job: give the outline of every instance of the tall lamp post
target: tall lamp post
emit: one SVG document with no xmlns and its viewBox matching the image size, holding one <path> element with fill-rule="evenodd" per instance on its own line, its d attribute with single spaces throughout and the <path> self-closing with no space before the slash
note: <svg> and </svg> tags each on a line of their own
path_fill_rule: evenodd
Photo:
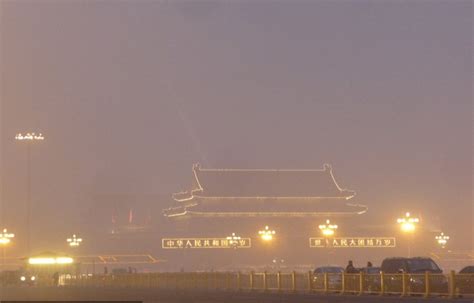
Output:
<svg viewBox="0 0 474 303">
<path fill-rule="evenodd" d="M 227 240 L 229 245 L 234 249 L 235 253 L 235 254 L 233 253 L 231 257 L 233 259 L 231 264 L 235 266 L 234 261 L 235 263 L 235 260 L 237 249 L 239 245 L 239 241 L 241 240 L 241 237 L 236 235 L 235 233 L 232 233 L 231 236 L 226 237 Z"/>
<path fill-rule="evenodd" d="M 262 241 L 268 244 L 270 244 L 274 238 L 275 233 L 276 234 L 275 230 L 272 230 L 268 227 L 270 226 L 265 226 L 265 228 L 264 229 L 259 231 L 258 233 Z M 269 247 L 264 247 L 264 254 L 266 259 L 269 259 Z"/>
<path fill-rule="evenodd" d="M 25 134 L 19 133 L 15 136 L 15 140 L 26 143 L 27 149 L 27 164 L 26 162 L 27 170 L 27 200 L 26 229 L 26 250 L 28 255 L 30 252 L 30 232 L 31 228 L 30 224 L 31 218 L 31 145 L 34 143 L 43 141 L 45 138 L 40 132 L 39 134 L 33 133 L 27 133 Z"/>
<path fill-rule="evenodd" d="M 329 264 L 329 256 L 331 251 L 331 247 L 329 244 L 329 238 L 332 238 L 338 228 L 338 225 L 334 224 L 331 224 L 330 220 L 328 218 L 325 223 L 326 224 L 323 224 L 319 225 L 319 229 L 325 239 L 326 243 L 326 247 L 328 248 L 327 261 Z"/>
<path fill-rule="evenodd" d="M 402 232 L 408 234 L 409 237 L 408 242 L 408 257 L 410 257 L 411 253 L 411 244 L 412 236 L 416 230 L 416 228 L 419 222 L 419 218 L 415 217 L 412 217 L 410 213 L 406 212 L 404 217 L 400 218 L 397 219 L 397 223 L 398 223 Z"/>
<path fill-rule="evenodd" d="M 16 236 L 12 233 L 8 233 L 7 229 L 5 227 L 2 232 L 0 234 L 0 244 L 2 247 L 2 264 L 4 267 L 5 259 L 5 252 L 6 246 L 10 244 L 12 238 L 13 238 Z"/>
</svg>

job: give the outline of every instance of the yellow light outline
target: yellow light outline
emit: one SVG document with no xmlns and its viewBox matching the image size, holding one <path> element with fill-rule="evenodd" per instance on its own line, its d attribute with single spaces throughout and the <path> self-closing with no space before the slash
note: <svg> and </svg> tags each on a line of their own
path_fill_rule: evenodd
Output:
<svg viewBox="0 0 474 303">
<path fill-rule="evenodd" d="M 219 241 L 223 240 L 228 241 L 230 240 L 226 238 L 162 238 L 162 249 L 221 249 L 236 248 L 234 247 L 241 248 L 251 248 L 251 238 L 242 238 L 242 237 L 238 240 L 242 240 L 246 241 L 248 240 L 249 245 L 247 246 L 243 246 L 239 245 L 235 246 L 231 245 L 227 246 L 207 246 L 195 247 L 197 246 L 189 247 L 184 246 L 182 247 L 166 247 L 164 243 L 166 242 L 164 241 L 171 241 L 175 242 L 180 240 L 184 242 L 187 241 L 194 241 L 198 240 L 203 241 L 212 241 L 216 240 Z"/>
<path fill-rule="evenodd" d="M 334 237 L 330 238 L 331 241 L 336 240 L 343 240 L 341 239 L 348 240 L 360 240 L 358 239 L 365 240 L 371 239 L 374 240 L 393 240 L 393 245 L 385 246 L 334 246 L 330 245 L 322 246 L 313 246 L 311 245 L 312 241 L 316 239 L 320 240 L 325 243 L 326 238 L 322 237 L 311 237 L 309 238 L 310 248 L 325 248 L 329 247 L 334 248 L 393 248 L 397 247 L 396 244 L 396 238 L 394 237 Z"/>
</svg>

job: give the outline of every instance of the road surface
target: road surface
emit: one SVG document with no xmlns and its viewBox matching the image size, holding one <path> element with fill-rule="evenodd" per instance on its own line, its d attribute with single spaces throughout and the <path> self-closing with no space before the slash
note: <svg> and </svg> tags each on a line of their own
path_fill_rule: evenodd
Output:
<svg viewBox="0 0 474 303">
<path fill-rule="evenodd" d="M 401 298 L 397 296 L 390 296 L 382 297 L 374 295 L 356 296 L 358 295 L 336 295 L 307 294 L 299 293 L 293 294 L 283 293 L 285 294 L 242 291 L 244 292 L 228 291 L 163 290 L 159 289 L 117 288 L 83 288 L 73 287 L 69 288 L 65 287 L 61 288 L 36 288 L 22 287 L 20 288 L 0 288 L 0 299 L 3 301 L 17 300 L 58 301 L 141 301 L 148 303 L 180 303 L 184 302 L 189 303 L 212 303 L 216 302 L 235 303 L 245 303 L 249 302 L 268 303 L 272 302 L 285 303 L 347 303 L 368 302 L 393 303 L 397 302 L 426 303 L 434 302 L 441 303 L 445 302 L 468 303 L 474 303 L 474 298 L 460 298 L 452 300 L 441 298 L 433 298 L 427 299 L 416 297 Z"/>
</svg>

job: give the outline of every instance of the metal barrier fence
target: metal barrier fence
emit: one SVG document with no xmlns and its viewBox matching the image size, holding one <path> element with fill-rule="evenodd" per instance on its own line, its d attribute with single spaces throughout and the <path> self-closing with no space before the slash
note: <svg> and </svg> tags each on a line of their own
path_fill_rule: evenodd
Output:
<svg viewBox="0 0 474 303">
<path fill-rule="evenodd" d="M 95 287 L 119 287 L 173 289 L 230 290 L 293 292 L 307 292 L 357 294 L 400 295 L 400 296 L 419 295 L 427 297 L 432 296 L 444 296 L 452 298 L 460 296 L 474 296 L 474 274 L 457 274 L 453 271 L 448 274 L 435 274 L 427 272 L 420 274 L 367 274 L 363 273 L 353 274 L 336 274 L 331 273 L 319 274 L 290 272 L 292 273 L 270 273 L 210 272 L 147 273 L 107 275 L 79 276 L 69 276 L 63 280 L 65 286 Z"/>
</svg>

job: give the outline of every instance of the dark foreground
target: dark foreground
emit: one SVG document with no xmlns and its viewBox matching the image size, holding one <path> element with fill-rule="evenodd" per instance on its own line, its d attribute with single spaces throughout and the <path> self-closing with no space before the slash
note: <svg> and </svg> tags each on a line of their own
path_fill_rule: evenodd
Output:
<svg viewBox="0 0 474 303">
<path fill-rule="evenodd" d="M 382 297 L 374 295 L 357 296 L 355 295 L 329 295 L 294 293 L 273 293 L 253 292 L 245 291 L 241 292 L 211 291 L 176 290 L 150 289 L 126 288 L 80 288 L 74 287 L 52 288 L 31 288 L 24 287 L 20 288 L 4 288 L 0 289 L 0 298 L 2 301 L 21 300 L 52 301 L 133 301 L 169 303 L 185 302 L 187 303 L 222 302 L 228 303 L 251 302 L 257 302 L 261 303 L 270 302 L 320 303 L 333 302 L 341 303 L 356 302 L 421 302 L 425 303 L 430 302 L 474 302 L 472 298 L 445 299 L 441 298 L 434 298 L 426 299 L 418 297 L 413 297 L 401 298 L 397 296 L 386 296 Z"/>
</svg>

